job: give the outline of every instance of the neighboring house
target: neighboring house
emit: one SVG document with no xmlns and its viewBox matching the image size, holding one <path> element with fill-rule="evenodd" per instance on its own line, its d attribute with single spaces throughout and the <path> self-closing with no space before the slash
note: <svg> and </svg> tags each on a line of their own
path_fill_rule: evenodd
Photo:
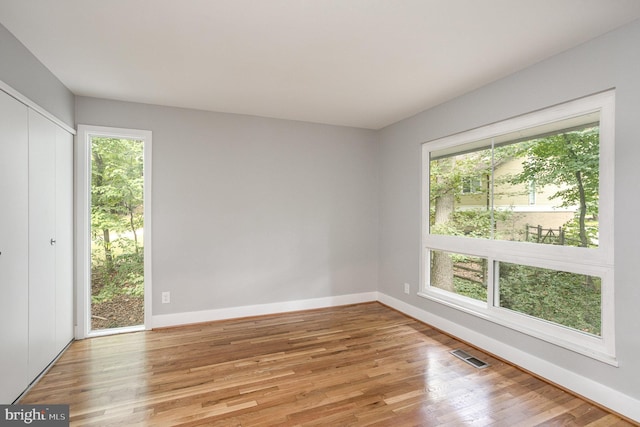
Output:
<svg viewBox="0 0 640 427">
<path fill-rule="evenodd" d="M 504 217 L 496 215 L 496 230 L 509 235 L 509 240 L 524 240 L 527 226 L 532 227 L 529 232 L 534 233 L 533 227 L 540 227 L 544 230 L 553 229 L 557 230 L 575 217 L 578 207 L 560 207 L 561 200 L 551 198 L 561 187 L 550 185 L 541 187 L 532 182 L 528 184 L 512 184 L 507 181 L 510 176 L 514 176 L 522 171 L 522 158 L 513 158 L 502 163 L 496 167 L 494 174 L 495 179 L 494 198 L 493 206 L 497 210 L 510 213 Z M 455 203 L 455 210 L 487 210 L 491 207 L 489 180 L 487 176 L 468 178 L 463 179 L 460 194 Z"/>
</svg>

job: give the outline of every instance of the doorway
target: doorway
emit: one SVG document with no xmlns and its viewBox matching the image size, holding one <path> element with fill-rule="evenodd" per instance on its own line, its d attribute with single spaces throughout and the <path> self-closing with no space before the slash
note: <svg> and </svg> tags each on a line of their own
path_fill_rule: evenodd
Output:
<svg viewBox="0 0 640 427">
<path fill-rule="evenodd" d="M 151 132 L 144 131 L 86 126 L 79 126 L 78 136 L 81 143 L 77 144 L 79 164 L 77 193 L 79 197 L 78 228 L 79 274 L 78 287 L 79 307 L 77 338 L 142 330 L 149 327 L 151 287 L 150 274 L 150 207 L 150 174 Z"/>
</svg>

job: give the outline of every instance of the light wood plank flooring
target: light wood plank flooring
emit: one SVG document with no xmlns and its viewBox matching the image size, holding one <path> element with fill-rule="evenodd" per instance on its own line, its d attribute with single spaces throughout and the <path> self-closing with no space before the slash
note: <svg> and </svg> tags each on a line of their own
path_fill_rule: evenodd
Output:
<svg viewBox="0 0 640 427">
<path fill-rule="evenodd" d="M 371 303 L 310 311 L 209 323 L 159 330 L 95 338 L 75 342 L 20 403 L 70 403 L 71 425 L 82 426 L 122 425 L 185 426 L 410 426 L 528 426 L 543 425 L 628 426 L 632 424 L 591 404 L 378 303 Z M 478 370 L 448 353 L 459 348 L 491 364 L 489 368 Z"/>
</svg>

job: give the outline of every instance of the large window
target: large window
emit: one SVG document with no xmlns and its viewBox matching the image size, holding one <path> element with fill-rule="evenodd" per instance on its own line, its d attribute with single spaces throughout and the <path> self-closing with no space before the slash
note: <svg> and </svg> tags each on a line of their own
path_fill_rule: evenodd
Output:
<svg viewBox="0 0 640 427">
<path fill-rule="evenodd" d="M 423 291 L 421 295 L 615 365 L 613 294 L 613 208 L 614 92 L 610 91 L 423 144 Z"/>
</svg>

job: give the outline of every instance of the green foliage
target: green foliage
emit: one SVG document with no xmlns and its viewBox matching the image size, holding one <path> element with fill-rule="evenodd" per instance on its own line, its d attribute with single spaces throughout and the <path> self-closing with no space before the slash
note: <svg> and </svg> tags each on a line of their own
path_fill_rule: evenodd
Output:
<svg viewBox="0 0 640 427">
<path fill-rule="evenodd" d="M 580 246 L 580 226 L 578 218 L 574 218 L 563 225 L 563 227 L 565 234 L 565 244 L 571 246 Z M 591 220 L 586 222 L 584 227 L 589 243 L 588 247 L 598 247 L 598 238 L 599 232 L 598 221 Z"/>
<path fill-rule="evenodd" d="M 434 234 L 471 237 L 489 239 L 491 236 L 492 222 L 491 211 L 484 209 L 473 208 L 464 210 L 455 210 L 451 215 L 450 221 L 443 223 L 436 223 L 432 218 L 431 223 L 431 232 Z M 519 235 L 523 234 L 523 230 L 510 228 L 506 227 L 515 215 L 511 209 L 493 210 L 493 224 L 503 224 L 501 228 L 494 227 L 494 238 L 501 240 L 520 240 Z M 431 217 L 433 218 L 434 213 L 432 208 Z"/>
<path fill-rule="evenodd" d="M 489 238 L 491 234 L 491 229 L 492 225 L 491 220 L 491 212 L 483 209 L 472 209 L 468 210 L 456 210 L 452 216 L 452 224 L 456 231 L 453 235 L 465 235 L 469 237 L 485 238 Z"/>
<path fill-rule="evenodd" d="M 91 147 L 92 158 L 91 197 L 92 262 L 92 302 L 97 303 L 108 300 L 119 294 L 142 296 L 144 289 L 144 264 L 141 238 L 139 234 L 143 226 L 143 145 L 140 141 L 124 139 L 93 137 Z"/>
<path fill-rule="evenodd" d="M 454 286 L 456 294 L 462 295 L 478 300 L 483 301 L 487 301 L 487 289 L 482 284 L 473 281 L 455 277 L 454 280 Z"/>
<path fill-rule="evenodd" d="M 435 205 L 438 198 L 451 194 L 458 200 L 462 193 L 464 181 L 480 181 L 481 183 L 486 181 L 486 176 L 490 174 L 492 166 L 492 155 L 490 149 L 484 149 L 470 153 L 438 159 L 430 162 L 430 194 L 431 204 Z"/>
<path fill-rule="evenodd" d="M 534 182 L 541 187 L 552 185 L 559 189 L 549 198 L 558 200 L 560 207 L 580 206 L 577 216 L 579 245 L 586 247 L 591 245 L 586 228 L 585 219 L 588 214 L 596 218 L 598 214 L 599 184 L 599 127 L 592 127 L 587 129 L 562 133 L 531 141 L 522 164 L 524 170 L 510 179 L 514 184 Z"/>
<path fill-rule="evenodd" d="M 595 335 L 600 335 L 601 321 L 600 315 L 601 309 L 600 304 L 601 300 L 600 283 L 600 278 L 571 273 L 506 263 L 500 263 L 500 305 L 503 307 Z"/>
<path fill-rule="evenodd" d="M 430 218 L 431 232 L 435 234 L 450 235 L 461 235 L 480 238 L 490 238 L 492 225 L 494 234 L 497 232 L 495 224 L 501 221 L 506 223 L 512 216 L 511 210 L 500 210 L 494 209 L 492 224 L 491 211 L 491 206 L 487 205 L 484 209 L 453 209 L 447 221 L 436 221 L 435 216 L 436 207 L 446 198 L 450 197 L 459 202 L 464 190 L 475 189 L 474 195 L 482 199 L 487 199 L 493 169 L 512 159 L 523 155 L 529 147 L 529 143 L 519 143 L 492 148 L 487 148 L 453 156 L 438 159 L 430 161 L 430 201 L 431 213 Z"/>
<path fill-rule="evenodd" d="M 133 240 L 125 237 L 117 239 L 113 243 L 113 252 L 112 269 L 107 268 L 104 256 L 104 250 L 100 245 L 92 253 L 92 281 L 96 292 L 92 297 L 92 302 L 97 303 L 111 299 L 114 295 L 123 294 L 134 296 L 144 296 L 144 266 L 143 251 L 136 252 L 134 248 L 135 244 Z"/>
<path fill-rule="evenodd" d="M 139 210 L 143 201 L 143 146 L 140 141 L 110 138 L 96 138 L 92 138 L 92 189 L 91 193 L 92 205 L 92 230 L 102 230 L 106 229 L 117 232 L 142 228 L 142 214 Z"/>
<path fill-rule="evenodd" d="M 561 188 L 550 197 L 559 200 L 561 207 L 568 207 L 578 205 L 581 200 L 580 190 L 576 175 L 580 174 L 587 204 L 587 213 L 597 217 L 597 205 L 599 185 L 599 127 L 594 127 L 579 131 L 574 131 L 550 136 L 545 138 L 534 140 L 527 152 L 523 165 L 523 171 L 512 179 L 516 183 L 527 183 L 534 180 L 538 186 L 554 185 Z"/>
</svg>

